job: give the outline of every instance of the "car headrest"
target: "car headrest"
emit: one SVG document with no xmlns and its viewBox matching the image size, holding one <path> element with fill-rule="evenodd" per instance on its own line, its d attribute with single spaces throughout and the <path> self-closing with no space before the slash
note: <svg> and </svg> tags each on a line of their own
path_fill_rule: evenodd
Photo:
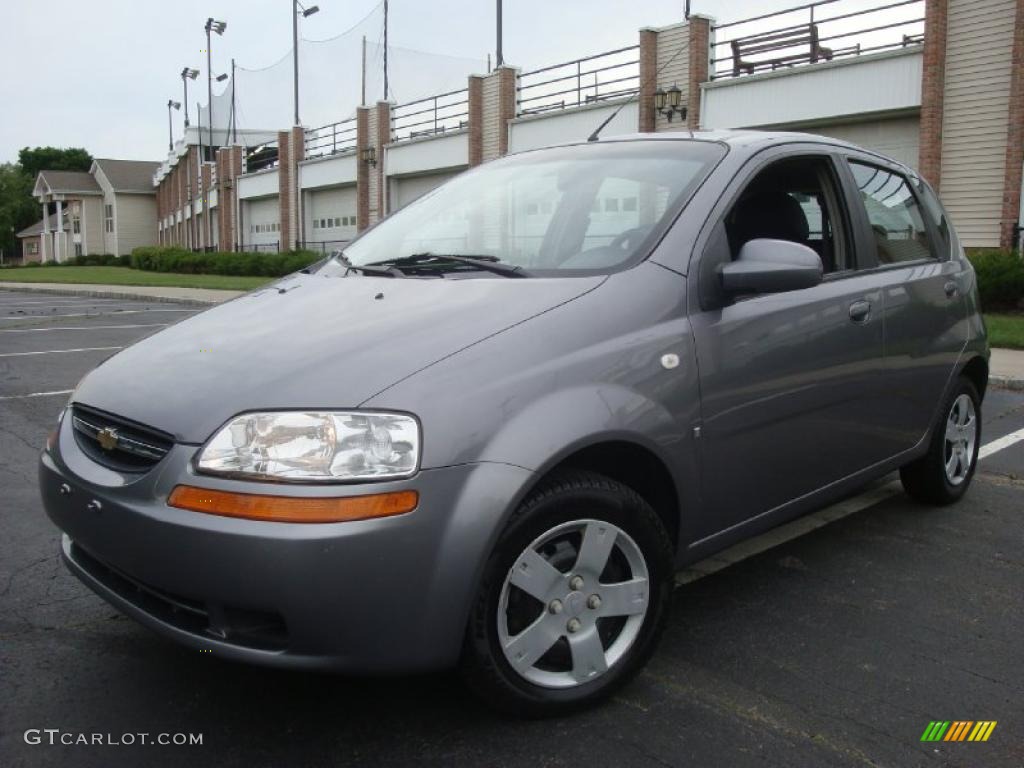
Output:
<svg viewBox="0 0 1024 768">
<path fill-rule="evenodd" d="M 737 247 L 750 240 L 760 238 L 780 239 L 806 243 L 809 236 L 809 226 L 803 210 L 798 201 L 785 192 L 774 190 L 761 190 L 742 200 L 733 217 L 735 229 L 740 238 Z"/>
</svg>

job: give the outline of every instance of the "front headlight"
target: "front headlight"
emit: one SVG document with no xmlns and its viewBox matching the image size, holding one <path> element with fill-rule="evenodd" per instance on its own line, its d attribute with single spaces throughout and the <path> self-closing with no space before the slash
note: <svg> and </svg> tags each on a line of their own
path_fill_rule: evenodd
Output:
<svg viewBox="0 0 1024 768">
<path fill-rule="evenodd" d="M 258 479 L 306 481 L 336 481 L 404 478 L 415 474 L 419 463 L 420 436 L 418 423 L 412 416 L 385 412 L 340 411 L 324 412 L 282 411 L 243 414 L 232 419 L 204 446 L 197 461 L 197 471 L 211 474 L 245 476 Z"/>
</svg>

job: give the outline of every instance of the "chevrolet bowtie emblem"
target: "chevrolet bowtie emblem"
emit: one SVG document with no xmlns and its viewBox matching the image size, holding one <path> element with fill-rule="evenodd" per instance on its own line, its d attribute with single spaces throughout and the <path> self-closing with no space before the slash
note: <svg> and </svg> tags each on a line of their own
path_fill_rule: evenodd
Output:
<svg viewBox="0 0 1024 768">
<path fill-rule="evenodd" d="M 112 428 L 102 428 L 97 434 L 97 440 L 101 448 L 107 451 L 115 449 L 118 444 L 118 435 L 116 430 Z"/>
</svg>

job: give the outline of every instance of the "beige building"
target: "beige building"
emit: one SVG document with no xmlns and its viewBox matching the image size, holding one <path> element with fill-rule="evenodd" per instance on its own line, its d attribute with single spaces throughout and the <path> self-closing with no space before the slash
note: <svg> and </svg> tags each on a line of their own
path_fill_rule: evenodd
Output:
<svg viewBox="0 0 1024 768">
<path fill-rule="evenodd" d="M 155 244 L 157 240 L 156 219 L 156 191 L 152 184 L 153 174 L 160 164 L 155 162 L 105 159 L 96 159 L 88 172 L 54 171 L 40 171 L 32 194 L 42 203 L 43 218 L 38 224 L 38 258 L 30 258 L 25 250 L 26 260 L 62 262 L 79 255 L 100 254 L 127 255 L 136 247 Z"/>
</svg>

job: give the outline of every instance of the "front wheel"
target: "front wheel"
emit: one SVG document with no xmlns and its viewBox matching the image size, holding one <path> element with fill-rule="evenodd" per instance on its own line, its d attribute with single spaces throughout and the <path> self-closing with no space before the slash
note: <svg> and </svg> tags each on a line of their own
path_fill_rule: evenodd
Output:
<svg viewBox="0 0 1024 768">
<path fill-rule="evenodd" d="M 940 413 L 940 421 L 935 427 L 927 454 L 901 469 L 901 480 L 907 493 L 917 500 L 936 505 L 948 505 L 958 500 L 966 493 L 975 472 L 981 437 L 981 404 L 976 388 L 966 376 L 960 376 Z"/>
<path fill-rule="evenodd" d="M 660 518 L 648 504 L 632 490 L 601 475 L 585 472 L 562 473 L 532 494 L 514 514 L 488 562 L 468 626 L 462 665 L 465 680 L 484 700 L 506 711 L 529 716 L 559 714 L 587 705 L 607 696 L 635 675 L 651 655 L 666 618 L 673 577 L 672 546 Z"/>
</svg>

